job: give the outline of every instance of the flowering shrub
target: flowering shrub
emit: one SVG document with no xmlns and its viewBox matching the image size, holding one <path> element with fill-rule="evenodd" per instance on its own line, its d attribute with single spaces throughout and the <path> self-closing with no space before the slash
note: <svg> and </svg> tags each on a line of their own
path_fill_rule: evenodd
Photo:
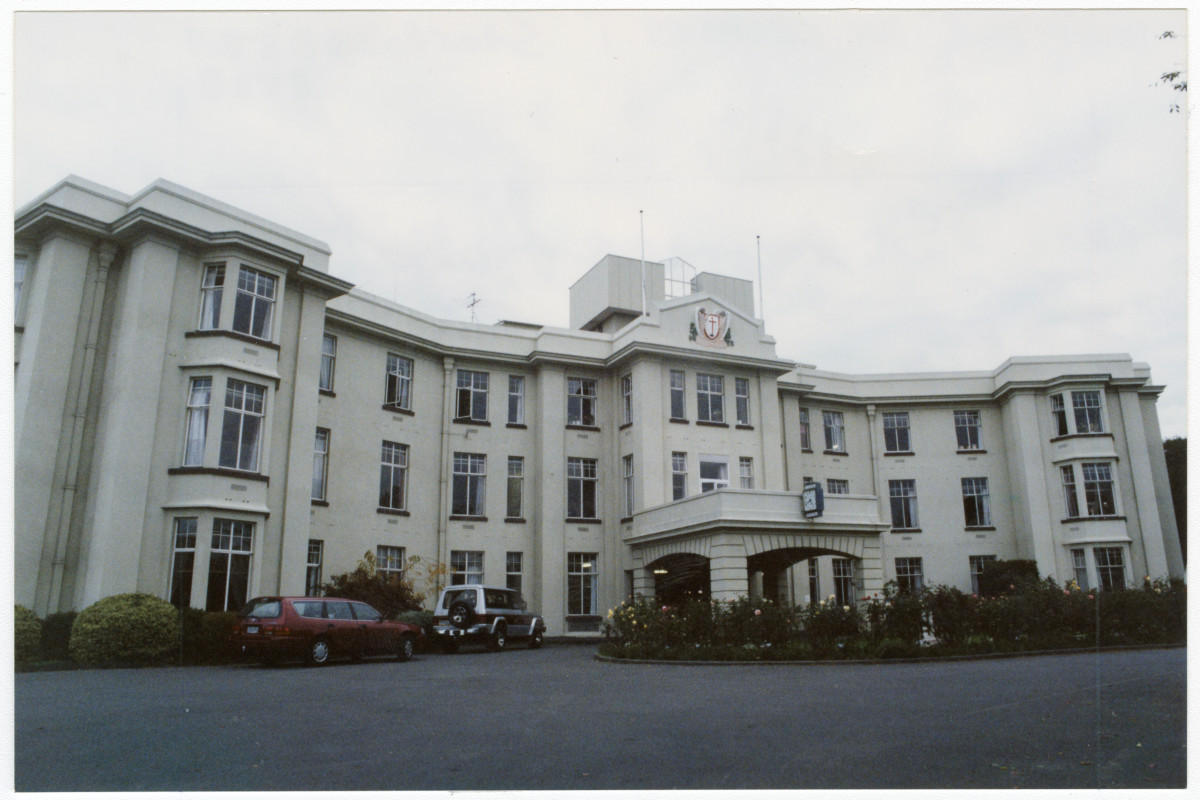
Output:
<svg viewBox="0 0 1200 800">
<path fill-rule="evenodd" d="M 1183 643 L 1186 638 L 1186 587 L 1182 582 L 1147 579 L 1139 589 L 1101 592 L 1083 590 L 1072 582 L 1061 586 L 1051 579 L 1022 581 L 1006 593 L 988 597 L 969 595 L 953 587 L 937 586 L 915 591 L 900 591 L 894 582 L 885 586 L 882 594 L 863 599 L 857 605 L 837 605 L 831 597 L 796 609 L 745 596 L 731 602 L 694 598 L 668 607 L 639 595 L 615 607 L 604 622 L 606 641 L 600 651 L 605 655 L 627 658 L 683 660 L 758 660 L 856 658 L 894 658 L 933 655 L 960 655 L 1131 644 Z"/>
</svg>

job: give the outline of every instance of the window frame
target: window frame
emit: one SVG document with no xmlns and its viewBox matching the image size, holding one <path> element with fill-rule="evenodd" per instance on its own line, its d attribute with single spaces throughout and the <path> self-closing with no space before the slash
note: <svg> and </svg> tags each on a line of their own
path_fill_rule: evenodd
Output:
<svg viewBox="0 0 1200 800">
<path fill-rule="evenodd" d="M 800 447 L 802 451 L 811 452 L 811 434 L 809 409 L 806 407 L 799 407 L 799 431 Z"/>
<path fill-rule="evenodd" d="M 892 479 L 888 481 L 889 487 L 889 502 L 891 510 L 892 530 L 919 530 L 919 515 L 915 479 Z"/>
<path fill-rule="evenodd" d="M 567 427 L 597 428 L 598 415 L 598 380 L 593 378 L 567 377 L 567 402 L 566 423 Z"/>
<path fill-rule="evenodd" d="M 998 559 L 996 555 L 969 555 L 968 560 L 972 594 L 978 596 L 980 593 L 979 583 L 985 564 L 989 562 L 994 562 Z"/>
<path fill-rule="evenodd" d="M 455 452 L 452 457 L 451 517 L 485 518 L 486 500 L 487 459 L 486 454 Z"/>
<path fill-rule="evenodd" d="M 713 424 L 725 424 L 724 415 L 724 376 L 710 373 L 696 373 L 696 387 L 697 421 Z"/>
<path fill-rule="evenodd" d="M 751 426 L 750 405 L 750 382 L 748 378 L 742 377 L 734 377 L 735 389 L 735 407 L 736 425 L 747 427 Z"/>
<path fill-rule="evenodd" d="M 568 520 L 595 521 L 599 520 L 598 487 L 598 459 L 582 457 L 567 457 L 567 503 L 566 507 Z"/>
<path fill-rule="evenodd" d="M 754 479 L 753 458 L 746 456 L 740 456 L 738 461 L 739 471 L 739 488 L 747 490 L 754 490 Z"/>
<path fill-rule="evenodd" d="M 274 329 L 274 313 L 281 281 L 281 277 L 271 272 L 244 264 L 239 264 L 235 292 L 233 313 L 230 331 L 268 342 L 272 341 Z M 246 330 L 239 328 L 239 318 L 248 313 L 245 318 Z M 247 276 L 253 276 L 253 285 L 244 285 Z M 263 293 L 263 287 L 269 287 L 269 292 Z M 249 307 L 246 311 L 244 303 L 249 303 Z M 256 331 L 256 319 L 259 323 Z"/>
<path fill-rule="evenodd" d="M 454 422 L 488 422 L 488 396 L 490 385 L 490 372 L 459 368 L 456 372 L 456 378 Z"/>
<path fill-rule="evenodd" d="M 1071 390 L 1074 431 L 1077 435 L 1106 433 L 1104 426 L 1102 391 L 1098 390 Z M 1094 405 L 1086 401 L 1094 399 Z"/>
<path fill-rule="evenodd" d="M 896 580 L 901 592 L 908 593 L 921 590 L 924 586 L 923 561 L 922 557 L 913 557 L 895 557 L 894 561 L 896 576 Z"/>
<path fill-rule="evenodd" d="M 522 593 L 523 575 L 523 552 L 519 551 L 506 551 L 506 588 L 519 594 Z"/>
<path fill-rule="evenodd" d="M 982 449 L 982 416 L 979 410 L 964 409 L 953 411 L 957 446 L 958 451 L 977 451 Z"/>
<path fill-rule="evenodd" d="M 226 378 L 225 403 L 223 409 L 220 450 L 218 456 L 218 465 L 222 468 L 251 473 L 260 473 L 262 448 L 266 423 L 267 399 L 268 387 L 233 378 Z M 240 397 L 240 405 L 230 405 L 231 399 Z M 231 438 L 228 434 L 236 426 L 236 438 Z M 258 420 L 248 428 L 247 422 L 251 420 Z M 232 452 L 228 450 L 230 446 L 234 448 Z M 228 457 L 232 455 L 232 464 Z M 226 444 L 235 441 L 233 445 Z"/>
<path fill-rule="evenodd" d="M 256 523 L 244 520 L 214 517 L 210 544 L 205 609 L 209 611 L 238 611 L 250 597 L 250 586 Z M 214 581 L 214 576 L 224 574 L 223 586 Z M 225 563 L 224 571 L 217 568 L 218 562 L 223 556 Z M 244 580 L 244 584 L 234 586 L 237 579 Z M 220 600 L 219 608 L 214 605 L 214 600 Z M 228 525 L 228 530 L 224 532 L 223 527 Z M 244 549 L 239 548 L 244 543 Z"/>
<path fill-rule="evenodd" d="M 409 448 L 407 444 L 383 440 L 381 444 L 380 457 L 380 476 L 378 502 L 378 508 L 383 510 L 403 512 L 407 511 L 407 473 L 409 466 Z"/>
<path fill-rule="evenodd" d="M 700 494 L 721 489 L 729 488 L 729 460 L 727 456 L 711 454 L 702 454 L 699 458 Z M 705 477 L 705 464 L 710 465 L 717 465 L 719 468 L 717 477 Z"/>
<path fill-rule="evenodd" d="M 167 598 L 169 602 L 179 608 L 189 608 L 192 604 L 191 597 L 194 585 L 199 523 L 198 517 L 175 517 L 171 528 L 172 544 L 171 564 L 168 572 L 169 580 Z"/>
<path fill-rule="evenodd" d="M 683 451 L 671 451 L 672 502 L 688 498 L 688 476 L 687 453 Z"/>
<path fill-rule="evenodd" d="M 834 557 L 832 561 L 834 592 L 836 604 L 842 606 L 853 605 L 857 602 L 854 571 L 854 562 L 851 558 Z"/>
<path fill-rule="evenodd" d="M 822 415 L 826 452 L 843 454 L 847 452 L 845 433 L 845 423 L 844 412 L 837 410 L 822 410 Z"/>
<path fill-rule="evenodd" d="M 1097 578 L 1096 587 L 1101 591 L 1114 591 L 1126 588 L 1128 584 L 1124 554 L 1124 547 L 1118 546 L 1097 546 L 1092 548 Z M 1114 554 L 1116 564 L 1112 561 Z M 1101 557 L 1104 553 L 1103 564 Z"/>
<path fill-rule="evenodd" d="M 376 576 L 381 577 L 388 581 L 393 579 L 404 580 L 406 569 L 406 550 L 405 546 L 377 544 L 376 549 Z"/>
<path fill-rule="evenodd" d="M 825 493 L 827 496 L 832 495 L 846 495 L 850 494 L 849 489 L 849 483 L 848 479 L 827 478 L 826 481 Z"/>
<path fill-rule="evenodd" d="M 525 425 L 525 376 L 515 375 L 510 374 L 508 384 L 507 425 Z"/>
<path fill-rule="evenodd" d="M 571 551 L 567 553 L 567 573 L 566 610 L 567 616 L 597 616 L 598 575 L 598 552 Z"/>
<path fill-rule="evenodd" d="M 321 359 L 318 383 L 319 391 L 334 392 L 335 369 L 337 346 L 337 337 L 331 334 L 324 333 L 322 337 Z"/>
<path fill-rule="evenodd" d="M 633 421 L 633 387 L 632 374 L 627 374 L 621 377 L 622 409 L 622 425 L 631 425 Z"/>
<path fill-rule="evenodd" d="M 669 373 L 669 393 L 670 419 L 678 421 L 687 421 L 686 394 L 686 371 L 671 369 Z"/>
<path fill-rule="evenodd" d="M 905 411 L 882 412 L 885 452 L 895 454 L 904 453 L 913 453 L 909 412 Z"/>
<path fill-rule="evenodd" d="M 1084 494 L 1084 503 L 1082 507 L 1087 517 L 1110 517 L 1118 515 L 1118 507 L 1115 476 L 1110 462 L 1082 462 L 1080 464 L 1082 475 L 1082 487 Z"/>
<path fill-rule="evenodd" d="M 412 411 L 412 390 L 415 365 L 413 359 L 393 352 L 388 352 L 386 357 L 385 376 L 385 397 L 383 405 L 390 408 L 405 411 Z"/>
<path fill-rule="evenodd" d="M 311 500 L 322 501 L 327 501 L 327 487 L 330 445 L 330 429 L 318 427 L 315 430 Z"/>
<path fill-rule="evenodd" d="M 204 331 L 221 330 L 221 313 L 226 267 L 225 262 L 204 264 L 201 280 L 197 326 L 197 330 Z"/>
<path fill-rule="evenodd" d="M 514 520 L 523 518 L 524 457 L 509 455 L 507 461 L 506 488 L 506 519 Z"/>
<path fill-rule="evenodd" d="M 623 484 L 624 518 L 632 518 L 634 513 L 635 495 L 634 456 L 631 454 L 623 457 L 622 461 L 624 473 L 623 478 Z"/>
<path fill-rule="evenodd" d="M 964 477 L 960 479 L 962 492 L 964 512 L 964 520 L 966 528 L 980 528 L 992 526 L 990 506 L 990 489 L 987 477 Z"/>
<path fill-rule="evenodd" d="M 318 596 L 322 582 L 323 540 L 309 539 L 308 543 L 306 561 L 306 581 L 305 596 Z"/>
<path fill-rule="evenodd" d="M 194 376 L 189 378 L 188 395 L 185 401 L 184 441 L 181 465 L 185 467 L 203 467 L 207 444 L 208 432 L 213 391 L 213 376 Z M 198 426 L 201 430 L 195 431 Z"/>
<path fill-rule="evenodd" d="M 1074 464 L 1060 465 L 1060 476 L 1065 508 L 1066 518 L 1071 519 L 1080 518 L 1080 509 L 1077 492 L 1077 485 L 1074 472 Z"/>
<path fill-rule="evenodd" d="M 484 583 L 484 557 L 485 551 L 465 550 L 450 550 L 450 585 L 468 585 Z"/>
</svg>

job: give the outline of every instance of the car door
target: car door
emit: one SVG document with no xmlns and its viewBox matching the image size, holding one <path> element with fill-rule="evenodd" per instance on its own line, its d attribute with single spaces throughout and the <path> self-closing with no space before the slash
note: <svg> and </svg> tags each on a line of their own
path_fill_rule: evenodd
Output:
<svg viewBox="0 0 1200 800">
<path fill-rule="evenodd" d="M 331 645 L 334 653 L 341 657 L 352 656 L 361 652 L 363 648 L 363 636 L 358 623 L 354 618 L 350 602 L 345 600 L 327 600 L 325 604 L 327 629 Z"/>
<path fill-rule="evenodd" d="M 395 648 L 395 632 L 392 626 L 384 624 L 380 612 L 365 603 L 355 601 L 350 603 L 359 630 L 364 654 L 375 655 L 394 652 Z"/>
</svg>

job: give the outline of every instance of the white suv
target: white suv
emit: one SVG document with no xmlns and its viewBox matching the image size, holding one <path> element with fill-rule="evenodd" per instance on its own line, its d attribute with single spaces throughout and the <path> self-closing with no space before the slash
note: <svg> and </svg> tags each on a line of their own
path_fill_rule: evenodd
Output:
<svg viewBox="0 0 1200 800">
<path fill-rule="evenodd" d="M 434 610 L 433 636 L 445 652 L 454 652 L 463 642 L 482 641 L 493 651 L 505 650 L 510 640 L 527 639 L 531 648 L 539 648 L 543 642 L 545 623 L 540 616 L 528 610 L 519 592 L 505 588 L 468 584 L 451 586 L 442 590 Z"/>
</svg>

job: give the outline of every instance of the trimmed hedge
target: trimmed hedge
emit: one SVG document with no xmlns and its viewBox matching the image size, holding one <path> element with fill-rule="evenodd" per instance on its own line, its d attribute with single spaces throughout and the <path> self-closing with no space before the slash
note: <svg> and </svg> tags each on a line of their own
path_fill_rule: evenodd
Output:
<svg viewBox="0 0 1200 800">
<path fill-rule="evenodd" d="M 40 657 L 41 643 L 42 623 L 33 611 L 23 606 L 17 605 L 15 609 L 14 640 L 15 662 L 24 663 L 36 660 Z"/>
<path fill-rule="evenodd" d="M 71 658 L 81 664 L 95 666 L 120 665 L 148 665 L 168 662 L 178 650 L 178 610 L 165 600 L 145 593 L 132 593 L 103 598 L 82 611 L 75 619 L 70 638 L 69 651 Z"/>
<path fill-rule="evenodd" d="M 79 614 L 74 611 L 67 611 L 49 615 L 43 620 L 41 635 L 41 654 L 43 659 L 62 661 L 69 660 L 69 641 L 74 621 Z"/>
<path fill-rule="evenodd" d="M 782 660 L 899 658 L 977 654 L 1120 645 L 1185 643 L 1186 639 L 1186 588 L 1182 581 L 1152 581 L 1147 578 L 1141 588 L 1104 592 L 1082 591 L 1072 583 L 1063 588 L 1050 579 L 1032 582 L 1023 579 L 1000 597 L 977 597 L 952 587 L 938 586 L 914 592 L 901 592 L 893 581 L 886 586 L 883 594 L 851 606 L 837 606 L 829 599 L 803 607 L 790 608 L 759 599 L 741 598 L 731 602 L 690 599 L 673 606 L 663 606 L 640 595 L 610 611 L 604 625 L 606 640 L 600 653 L 619 658 L 678 660 Z"/>
</svg>

